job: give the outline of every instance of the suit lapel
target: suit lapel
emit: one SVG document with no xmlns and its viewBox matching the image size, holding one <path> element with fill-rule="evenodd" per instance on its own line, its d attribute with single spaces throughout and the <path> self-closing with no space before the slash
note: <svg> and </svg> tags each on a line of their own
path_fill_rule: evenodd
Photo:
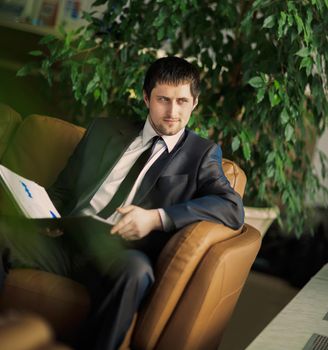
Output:
<svg viewBox="0 0 328 350">
<path fill-rule="evenodd" d="M 140 132 L 140 128 L 136 125 L 134 128 L 122 126 L 119 128 L 112 128 L 116 131 L 109 133 L 107 141 L 103 149 L 102 155 L 99 156 L 99 165 L 97 169 L 94 169 L 96 176 L 93 177 L 93 180 L 88 187 L 81 196 L 73 212 L 78 211 L 88 205 L 94 195 L 106 179 L 108 175 L 134 139 Z"/>
<path fill-rule="evenodd" d="M 100 160 L 97 172 L 97 182 L 101 184 L 106 179 L 108 175 L 129 146 L 133 140 L 137 137 L 142 129 L 142 125 L 137 122 L 132 123 L 130 122 L 128 123 L 124 120 L 118 119 L 113 121 L 112 133 L 109 133 L 106 145 L 104 148 L 102 156 Z"/>
<path fill-rule="evenodd" d="M 133 140 L 137 135 L 129 133 L 130 134 L 124 134 L 124 132 L 120 130 L 117 134 L 112 136 L 109 138 L 105 147 L 101 158 L 99 164 L 97 171 L 97 180 L 102 182 L 108 175 L 117 162 L 121 157 Z"/>
</svg>

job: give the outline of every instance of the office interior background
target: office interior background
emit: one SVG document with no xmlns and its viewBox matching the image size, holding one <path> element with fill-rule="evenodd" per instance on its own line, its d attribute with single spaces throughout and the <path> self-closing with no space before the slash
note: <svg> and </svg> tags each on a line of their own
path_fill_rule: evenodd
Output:
<svg viewBox="0 0 328 350">
<path fill-rule="evenodd" d="M 328 261 L 328 219 L 327 198 L 322 190 L 312 198 L 306 198 L 307 207 L 315 215 L 305 224 L 302 232 L 286 232 L 279 224 L 275 219 L 264 235 L 261 247 L 219 348 L 221 350 L 244 350 Z M 35 71 L 23 77 L 17 76 L 17 72 L 29 62 L 41 59 L 28 53 L 40 49 L 39 41 L 48 34 L 60 37 L 60 24 L 65 23 L 67 30 L 75 29 L 86 24 L 86 20 L 82 18 L 83 10 L 90 14 L 94 0 L 75 1 L 71 0 L 0 0 L 0 102 L 9 105 L 24 117 L 33 113 L 58 117 L 77 123 L 86 124 L 86 120 L 72 115 L 72 109 L 66 106 L 73 103 L 71 99 L 65 105 L 71 112 L 66 114 L 65 106 L 60 100 L 62 97 L 58 88 L 60 81 L 51 86 Z M 321 120 L 321 135 L 316 134 L 309 145 L 311 156 L 311 166 L 320 175 L 322 168 L 319 153 L 320 151 L 328 157 L 328 141 L 327 114 Z M 97 10 L 100 14 L 107 10 L 108 3 L 116 3 L 111 1 L 105 2 L 100 1 Z M 279 20 L 275 16 L 263 24 L 262 30 L 270 30 L 275 24 L 269 21 Z M 312 1 L 313 6 L 320 3 L 328 16 L 328 1 Z M 294 1 L 295 8 L 302 12 L 300 8 L 311 2 L 310 1 Z M 319 175 L 319 182 L 328 189 L 328 179 Z M 163 55 L 168 44 L 164 42 L 163 47 L 157 49 L 159 55 Z M 192 1 L 185 1 L 186 6 L 192 6 Z M 323 65 L 323 70 L 327 76 L 327 66 Z M 322 306 L 328 313 L 328 303 Z M 271 108 L 275 109 L 275 102 L 271 101 Z M 239 164 L 237 154 L 232 157 Z M 269 2 L 262 0 L 263 7 Z M 302 51 L 300 57 L 307 57 Z M 313 129 L 309 128 L 307 132 L 311 134 Z M 251 1 L 247 2 L 251 6 L 255 4 Z M 305 26 L 307 18 L 302 18 Z M 216 2 L 210 1 L 211 7 Z M 232 6 L 227 0 L 227 7 Z M 257 88 L 255 80 L 252 85 Z M 326 90 L 328 81 L 324 82 Z M 228 37 L 229 41 L 229 28 L 227 28 Z M 166 1 L 156 1 L 160 4 Z M 279 210 L 284 210 L 283 204 Z M 261 0 L 254 2 L 260 4 Z"/>
</svg>

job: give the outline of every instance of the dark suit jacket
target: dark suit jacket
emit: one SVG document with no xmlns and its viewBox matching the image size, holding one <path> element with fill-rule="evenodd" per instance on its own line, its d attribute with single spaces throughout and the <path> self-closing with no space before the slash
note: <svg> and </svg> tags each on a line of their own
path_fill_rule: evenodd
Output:
<svg viewBox="0 0 328 350">
<path fill-rule="evenodd" d="M 165 151 L 149 170 L 146 174 L 132 203 L 146 209 L 163 208 L 171 219 L 176 230 L 196 221 L 204 220 L 222 223 L 237 230 L 243 223 L 244 214 L 241 198 L 231 187 L 223 172 L 221 162 L 221 148 L 211 141 L 202 138 L 187 129 L 171 153 Z M 140 133 L 141 127 L 123 121 L 104 118 L 97 118 L 91 124 L 55 183 L 48 191 L 55 205 L 62 215 L 75 215 L 88 204 L 93 196 L 132 141 Z"/>
</svg>

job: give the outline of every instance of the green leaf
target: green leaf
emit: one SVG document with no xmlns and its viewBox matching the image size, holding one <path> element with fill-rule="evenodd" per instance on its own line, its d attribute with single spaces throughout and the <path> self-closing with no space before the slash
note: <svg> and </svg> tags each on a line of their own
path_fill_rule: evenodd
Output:
<svg viewBox="0 0 328 350">
<path fill-rule="evenodd" d="M 281 11 L 280 13 L 280 17 L 281 25 L 284 25 L 286 22 L 287 16 L 285 12 Z"/>
<path fill-rule="evenodd" d="M 303 48 L 296 52 L 295 55 L 302 57 L 306 57 L 310 55 L 310 51 L 308 47 L 303 47 Z"/>
<path fill-rule="evenodd" d="M 273 166 L 269 166 L 267 169 L 267 176 L 268 178 L 272 178 L 274 176 L 275 170 Z"/>
<path fill-rule="evenodd" d="M 270 87 L 269 94 L 269 98 L 271 106 L 271 107 L 275 107 L 277 105 L 281 102 L 281 100 L 279 96 L 272 87 L 271 89 Z"/>
<path fill-rule="evenodd" d="M 57 38 L 53 35 L 49 34 L 51 35 L 48 35 L 42 38 L 39 42 L 39 44 L 44 45 L 45 45 L 53 41 L 57 40 Z"/>
<path fill-rule="evenodd" d="M 294 15 L 297 26 L 297 29 L 299 35 L 303 30 L 304 28 L 304 24 L 302 18 L 297 14 Z"/>
<path fill-rule="evenodd" d="M 289 199 L 290 195 L 289 196 L 289 192 L 290 191 L 287 190 L 283 191 L 281 199 L 282 199 L 282 203 L 285 204 L 286 204 Z"/>
<path fill-rule="evenodd" d="M 122 62 L 126 63 L 127 61 L 127 55 L 128 53 L 127 46 L 124 46 L 121 51 L 120 54 Z"/>
<path fill-rule="evenodd" d="M 21 77 L 25 76 L 31 73 L 32 70 L 38 67 L 38 66 L 37 62 L 33 62 L 29 63 L 24 66 L 17 71 L 16 76 Z"/>
<path fill-rule="evenodd" d="M 292 126 L 288 123 L 286 126 L 284 134 L 285 134 L 286 141 L 289 142 L 291 139 L 294 133 L 294 130 Z"/>
<path fill-rule="evenodd" d="M 312 70 L 313 62 L 312 63 L 312 58 L 310 57 L 304 57 L 301 62 L 299 67 L 300 69 L 304 68 L 306 69 L 306 73 L 308 77 L 309 76 Z"/>
<path fill-rule="evenodd" d="M 195 115 L 193 114 L 192 114 L 189 120 L 188 125 L 188 126 L 192 128 L 194 125 L 196 121 Z"/>
<path fill-rule="evenodd" d="M 92 22 L 93 20 L 92 14 L 85 11 L 84 12 L 83 10 L 82 15 L 81 17 L 89 22 Z"/>
<path fill-rule="evenodd" d="M 239 149 L 240 145 L 240 140 L 238 136 L 235 136 L 232 141 L 232 152 L 234 152 Z"/>
<path fill-rule="evenodd" d="M 106 0 L 96 0 L 93 4 L 92 2 L 92 6 L 99 6 L 106 3 L 108 1 Z"/>
<path fill-rule="evenodd" d="M 270 163 L 274 161 L 276 153 L 275 155 L 275 152 L 271 151 L 273 152 L 270 152 L 268 156 L 267 155 L 266 163 Z"/>
<path fill-rule="evenodd" d="M 94 96 L 95 101 L 97 101 L 99 98 L 101 94 L 101 92 L 99 88 L 95 89 L 93 94 Z"/>
<path fill-rule="evenodd" d="M 94 91 L 94 90 L 98 85 L 98 80 L 94 78 L 94 79 L 91 80 L 88 84 L 86 90 L 86 94 L 88 94 Z"/>
<path fill-rule="evenodd" d="M 247 131 L 246 132 L 245 130 L 241 132 L 240 137 L 241 137 L 242 149 L 245 160 L 250 160 L 251 158 L 251 151 L 250 144 L 248 139 L 249 137 Z"/>
<path fill-rule="evenodd" d="M 278 21 L 278 38 L 281 38 L 283 34 L 286 34 L 286 29 L 289 28 L 285 26 L 287 18 L 287 16 L 285 12 L 281 11 L 280 13 L 280 17 Z"/>
<path fill-rule="evenodd" d="M 269 75 L 261 72 L 260 75 L 260 76 L 265 84 L 267 84 L 269 81 Z"/>
<path fill-rule="evenodd" d="M 39 56 L 43 55 L 43 52 L 39 50 L 33 50 L 35 51 L 30 51 L 29 54 L 33 56 Z"/>
<path fill-rule="evenodd" d="M 106 90 L 104 89 L 102 89 L 101 96 L 101 101 L 103 106 L 105 106 L 107 104 L 108 98 L 108 94 Z"/>
<path fill-rule="evenodd" d="M 293 24 L 293 16 L 289 14 L 287 14 L 287 23 L 290 28 Z"/>
<path fill-rule="evenodd" d="M 187 7 L 187 2 L 185 1 L 181 1 L 180 4 L 180 9 L 182 12 L 186 11 Z"/>
<path fill-rule="evenodd" d="M 247 82 L 253 87 L 256 88 L 260 88 L 264 86 L 265 85 L 264 82 L 260 76 L 256 76 L 252 78 Z"/>
<path fill-rule="evenodd" d="M 258 88 L 256 99 L 257 97 L 257 103 L 260 103 L 264 98 L 266 90 L 265 88 L 260 88 L 259 90 Z"/>
<path fill-rule="evenodd" d="M 252 5 L 253 9 L 255 9 L 260 6 L 263 2 L 263 0 L 256 0 Z"/>
<path fill-rule="evenodd" d="M 250 160 L 251 158 L 251 153 L 250 144 L 248 143 L 243 143 L 242 147 L 243 153 L 244 156 L 246 160 Z"/>
<path fill-rule="evenodd" d="M 167 14 L 164 9 L 165 8 L 162 8 L 153 23 L 154 27 L 160 27 L 164 25 L 164 22 L 167 16 Z"/>
<path fill-rule="evenodd" d="M 158 30 L 157 35 L 157 40 L 160 41 L 164 38 L 165 33 L 165 29 L 166 28 L 162 27 Z"/>
<path fill-rule="evenodd" d="M 289 121 L 290 118 L 286 109 L 287 108 L 284 108 L 281 113 L 280 116 L 281 123 L 284 125 L 285 124 Z"/>
<path fill-rule="evenodd" d="M 274 26 L 275 22 L 275 17 L 276 16 L 272 15 L 270 16 L 266 18 L 265 18 L 262 28 L 272 28 Z"/>
<path fill-rule="evenodd" d="M 87 64 L 94 65 L 98 65 L 100 63 L 100 59 L 97 57 L 90 57 L 92 58 L 88 58 L 86 62 Z"/>
<path fill-rule="evenodd" d="M 274 85 L 277 91 L 278 90 L 280 89 L 280 85 L 279 81 L 275 79 L 274 81 Z"/>
</svg>

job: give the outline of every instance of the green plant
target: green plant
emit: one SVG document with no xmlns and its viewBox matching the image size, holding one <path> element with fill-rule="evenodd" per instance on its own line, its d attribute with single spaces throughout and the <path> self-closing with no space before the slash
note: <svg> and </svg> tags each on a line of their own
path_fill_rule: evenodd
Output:
<svg viewBox="0 0 328 350">
<path fill-rule="evenodd" d="M 190 121 L 190 127 L 200 134 L 214 139 L 222 144 L 224 156 L 235 159 L 246 172 L 248 179 L 245 202 L 254 206 L 277 205 L 283 209 L 281 219 L 286 228 L 300 234 L 308 212 L 304 201 L 307 195 L 315 195 L 320 187 L 318 179 L 311 166 L 311 149 L 315 140 L 313 135 L 320 135 L 327 125 L 328 105 L 328 38 L 328 0 L 242 0 L 238 1 L 190 0 L 110 1 L 98 0 L 94 2 L 94 12 L 83 14 L 87 23 L 76 31 L 62 32 L 63 39 L 48 35 L 41 40 L 42 48 L 30 54 L 42 57 L 41 64 L 35 62 L 21 70 L 19 74 L 24 76 L 35 64 L 50 84 L 55 80 L 66 83 L 66 93 L 74 95 L 76 121 L 83 123 L 89 118 L 101 114 L 145 118 L 146 112 L 142 103 L 142 82 L 145 70 L 151 61 L 161 52 L 184 56 L 199 66 L 202 73 L 202 92 L 199 105 Z M 96 6 L 104 4 L 106 8 L 100 19 Z M 326 170 L 326 157 L 321 153 L 323 177 Z"/>
</svg>

